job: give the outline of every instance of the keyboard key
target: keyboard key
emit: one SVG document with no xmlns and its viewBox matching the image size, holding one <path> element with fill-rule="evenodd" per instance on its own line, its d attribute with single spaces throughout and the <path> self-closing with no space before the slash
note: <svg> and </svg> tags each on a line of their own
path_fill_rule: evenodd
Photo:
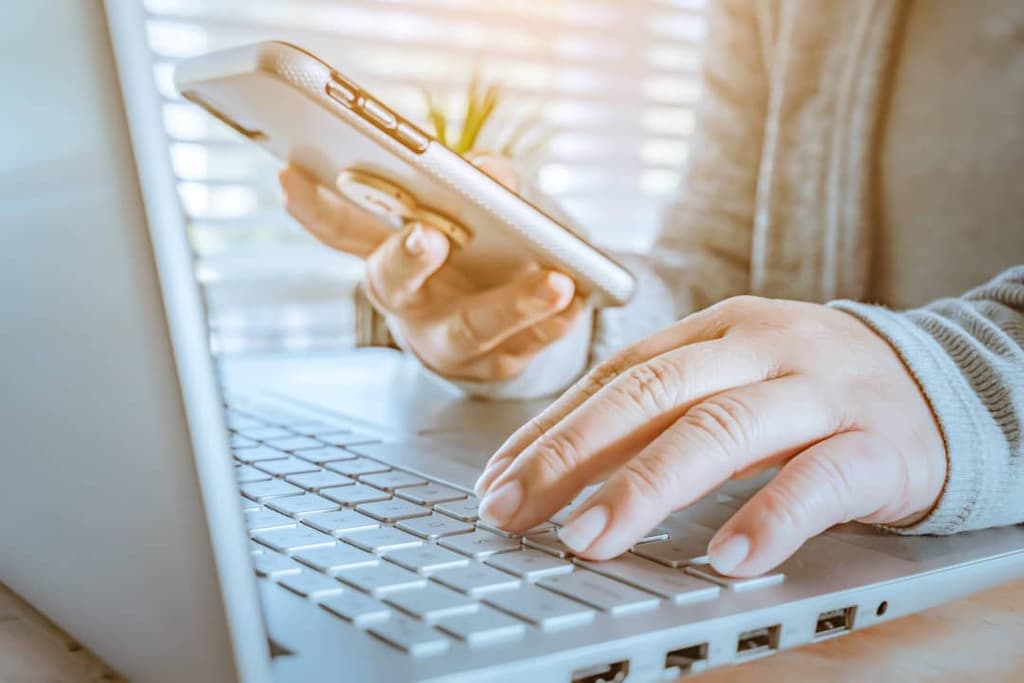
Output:
<svg viewBox="0 0 1024 683">
<path fill-rule="evenodd" d="M 655 527 L 642 537 L 636 541 L 636 544 L 647 543 L 647 542 L 667 540 L 672 536 L 667 529 L 660 527 Z"/>
<path fill-rule="evenodd" d="M 376 636 L 416 657 L 435 655 L 445 652 L 449 647 L 450 641 L 440 633 L 431 627 L 408 617 L 396 614 L 384 621 L 370 625 L 367 630 Z"/>
<path fill-rule="evenodd" d="M 301 518 L 302 523 L 328 534 L 337 535 L 344 532 L 368 529 L 379 528 L 380 524 L 375 520 L 350 509 L 327 512 L 314 513 Z"/>
<path fill-rule="evenodd" d="M 470 533 L 441 538 L 438 542 L 439 545 L 474 558 L 481 558 L 496 554 L 520 549 L 521 545 L 519 541 L 502 537 L 487 531 L 478 530 Z"/>
<path fill-rule="evenodd" d="M 229 413 L 226 418 L 226 423 L 231 430 L 236 432 L 250 428 L 258 428 L 268 426 L 263 421 L 249 416 L 238 414 L 233 414 Z"/>
<path fill-rule="evenodd" d="M 345 588 L 337 581 L 323 575 L 308 570 L 297 574 L 286 575 L 278 579 L 279 584 L 303 597 L 316 598 L 344 592 Z"/>
<path fill-rule="evenodd" d="M 353 506 L 362 503 L 389 499 L 389 494 L 383 491 L 359 483 L 352 485 L 321 489 L 319 494 L 342 505 Z"/>
<path fill-rule="evenodd" d="M 341 543 L 332 546 L 322 547 L 299 551 L 294 554 L 293 558 L 319 571 L 330 574 L 345 568 L 375 565 L 380 562 L 380 557 L 346 544 Z"/>
<path fill-rule="evenodd" d="M 270 508 L 287 515 L 298 516 L 318 512 L 337 510 L 339 505 L 334 502 L 315 494 L 305 493 L 301 495 L 272 499 L 266 504 Z"/>
<path fill-rule="evenodd" d="M 255 532 L 279 528 L 294 527 L 297 523 L 296 521 L 275 511 L 264 509 L 258 509 L 245 512 L 245 517 L 246 525 L 249 531 Z"/>
<path fill-rule="evenodd" d="M 233 434 L 230 440 L 230 446 L 233 450 L 237 449 L 239 450 L 249 448 L 254 448 L 259 446 L 259 442 L 255 440 L 237 434 Z"/>
<path fill-rule="evenodd" d="M 353 480 L 347 477 L 330 471 L 320 469 L 314 471 L 290 475 L 285 478 L 288 482 L 313 492 L 318 492 L 322 489 L 327 488 L 354 484 Z"/>
<path fill-rule="evenodd" d="M 475 496 L 470 496 L 464 499 L 446 502 L 435 505 L 435 510 L 460 520 L 474 522 L 479 519 L 478 511 L 479 505 L 479 501 Z"/>
<path fill-rule="evenodd" d="M 296 457 L 318 465 L 325 465 L 326 463 L 349 459 L 354 459 L 358 456 L 350 452 L 331 446 L 321 446 L 323 447 L 312 449 L 304 449 L 296 452 Z"/>
<path fill-rule="evenodd" d="M 523 623 L 501 612 L 482 605 L 477 611 L 449 616 L 439 619 L 436 625 L 439 629 L 474 646 L 508 641 L 520 638 L 525 634 L 526 627 Z"/>
<path fill-rule="evenodd" d="M 313 449 L 320 448 L 324 445 L 320 441 L 308 437 L 291 434 L 290 436 L 281 438 L 265 439 L 262 440 L 265 444 L 283 451 L 291 452 L 306 449 Z"/>
<path fill-rule="evenodd" d="M 264 441 L 270 439 L 291 437 L 295 435 L 290 430 L 275 426 L 263 425 L 265 426 L 241 427 L 237 428 L 236 432 L 247 438 L 258 441 Z"/>
<path fill-rule="evenodd" d="M 386 619 L 390 613 L 389 609 L 382 603 L 375 599 L 354 590 L 347 590 L 340 595 L 330 597 L 320 602 L 321 606 L 328 611 L 348 621 L 360 625 L 370 622 Z"/>
<path fill-rule="evenodd" d="M 516 590 L 491 592 L 483 595 L 481 599 L 499 609 L 536 625 L 545 630 L 551 630 L 587 624 L 593 621 L 595 614 L 593 609 L 531 584 L 527 584 Z"/>
<path fill-rule="evenodd" d="M 254 556 L 257 555 L 263 554 L 264 552 L 268 552 L 268 549 L 261 545 L 250 539 L 249 544 L 250 554 Z"/>
<path fill-rule="evenodd" d="M 356 458 L 326 463 L 325 467 L 342 475 L 353 477 L 363 475 L 390 471 L 389 467 L 363 457 L 356 457 Z"/>
<path fill-rule="evenodd" d="M 234 452 L 234 456 L 241 461 L 250 464 L 271 460 L 287 458 L 289 454 L 282 451 L 264 446 L 259 447 L 239 450 Z"/>
<path fill-rule="evenodd" d="M 266 473 L 248 465 L 244 465 L 236 469 L 236 477 L 238 482 L 242 484 L 268 480 L 272 477 Z"/>
<path fill-rule="evenodd" d="M 425 505 L 434 505 L 438 503 L 465 499 L 467 497 L 465 493 L 449 487 L 438 484 L 430 483 L 429 484 L 406 488 L 396 491 L 396 495 L 412 502 Z"/>
<path fill-rule="evenodd" d="M 314 472 L 318 469 L 316 466 L 303 460 L 293 457 L 288 457 L 282 459 L 270 460 L 257 463 L 255 467 L 268 474 L 277 477 L 282 477 L 301 473 Z"/>
<path fill-rule="evenodd" d="M 420 588 L 426 585 L 427 579 L 420 575 L 390 563 L 384 562 L 377 565 L 342 569 L 336 575 L 338 579 L 354 587 L 377 596 L 393 591 Z"/>
<path fill-rule="evenodd" d="M 261 576 L 274 577 L 292 573 L 299 573 L 305 570 L 303 566 L 297 563 L 289 557 L 268 551 L 254 557 L 253 562 L 254 569 L 257 574 Z"/>
<path fill-rule="evenodd" d="M 650 610 L 656 608 L 659 602 L 659 598 L 613 579 L 585 570 L 579 570 L 564 575 L 547 577 L 540 580 L 538 585 L 614 615 Z"/>
<path fill-rule="evenodd" d="M 300 495 L 306 493 L 300 488 L 292 485 L 282 480 L 274 479 L 263 482 L 257 482 L 241 485 L 240 489 L 243 495 L 247 497 L 261 502 L 278 497 Z"/>
<path fill-rule="evenodd" d="M 526 536 L 542 534 L 554 529 L 553 525 L 545 522 L 530 529 L 521 534 L 516 533 L 505 530 L 482 521 L 477 521 L 477 527 L 508 538 L 519 539 Z"/>
<path fill-rule="evenodd" d="M 332 445 L 340 447 L 380 442 L 380 439 L 364 433 L 352 430 L 343 430 L 329 433 L 319 433 L 315 435 L 319 440 Z"/>
<path fill-rule="evenodd" d="M 323 534 L 311 528 L 301 525 L 295 528 L 275 529 L 257 533 L 253 536 L 255 540 L 276 550 L 284 552 L 290 552 L 313 547 L 334 545 L 337 541 L 333 537 Z"/>
<path fill-rule="evenodd" d="M 616 558 L 600 562 L 594 562 L 577 559 L 576 563 L 591 570 L 636 586 L 678 604 L 701 601 L 716 598 L 720 593 L 720 587 L 695 578 L 678 569 L 670 568 L 630 553 L 626 553 Z"/>
<path fill-rule="evenodd" d="M 243 512 L 247 512 L 259 509 L 260 505 L 256 502 L 243 497 L 239 499 L 240 501 Z"/>
<path fill-rule="evenodd" d="M 344 433 L 348 431 L 345 427 L 323 420 L 313 419 L 288 423 L 288 428 L 294 433 L 305 436 L 314 436 L 318 433 L 330 434 L 331 433 Z"/>
<path fill-rule="evenodd" d="M 503 553 L 487 558 L 485 563 L 501 570 L 521 577 L 527 580 L 533 580 L 546 576 L 563 573 L 569 573 L 573 571 L 573 566 L 571 562 L 534 550 L 521 550 L 517 552 Z"/>
<path fill-rule="evenodd" d="M 422 573 L 427 573 L 446 568 L 468 565 L 469 559 L 452 551 L 430 544 L 425 544 L 417 547 L 410 547 L 387 552 L 385 555 L 387 559 L 408 569 Z"/>
<path fill-rule="evenodd" d="M 411 547 L 421 545 L 422 541 L 416 537 L 391 527 L 381 527 L 381 528 L 343 533 L 342 538 L 349 543 L 375 553 L 380 553 L 405 547 Z"/>
<path fill-rule="evenodd" d="M 360 512 L 385 522 L 395 522 L 400 520 L 429 515 L 430 509 L 399 499 L 392 499 L 383 501 L 360 504 L 356 509 Z"/>
<path fill-rule="evenodd" d="M 708 564 L 689 565 L 685 569 L 686 573 L 717 584 L 736 592 L 745 591 L 778 584 L 784 582 L 784 575 L 780 573 L 772 573 L 754 577 L 744 578 L 731 577 L 720 574 Z"/>
<path fill-rule="evenodd" d="M 375 487 L 390 491 L 406 487 L 422 485 L 428 483 L 424 479 L 408 473 L 396 470 L 374 474 L 368 474 L 360 477 L 360 481 Z"/>
<path fill-rule="evenodd" d="M 558 557 L 565 558 L 572 557 L 574 552 L 559 539 L 555 530 L 551 529 L 542 533 L 524 537 L 522 542 L 524 546 L 536 549 Z"/>
<path fill-rule="evenodd" d="M 385 602 L 407 613 L 422 619 L 431 620 L 443 616 L 463 612 L 473 611 L 479 607 L 476 601 L 462 594 L 436 584 L 429 584 L 420 589 L 400 591 L 390 594 L 384 598 Z"/>
<path fill-rule="evenodd" d="M 671 567 L 680 567 L 698 561 L 706 557 L 707 547 L 710 536 L 705 534 L 677 536 L 669 540 L 663 541 L 654 541 L 634 546 L 631 551 L 635 554 Z"/>
<path fill-rule="evenodd" d="M 519 587 L 521 583 L 520 579 L 485 565 L 474 562 L 466 566 L 441 570 L 431 574 L 433 580 L 456 590 L 473 595 L 478 595 L 489 591 L 513 589 Z"/>
<path fill-rule="evenodd" d="M 446 536 L 474 531 L 473 524 L 461 521 L 436 513 L 432 513 L 428 516 L 408 519 L 396 523 L 397 528 L 427 539 L 435 539 Z"/>
</svg>

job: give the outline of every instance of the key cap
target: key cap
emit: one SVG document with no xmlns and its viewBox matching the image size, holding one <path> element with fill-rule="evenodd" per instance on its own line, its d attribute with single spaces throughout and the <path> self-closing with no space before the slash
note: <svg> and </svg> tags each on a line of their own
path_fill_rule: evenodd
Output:
<svg viewBox="0 0 1024 683">
<path fill-rule="evenodd" d="M 501 612 L 486 606 L 481 606 L 477 611 L 443 617 L 437 621 L 437 628 L 468 643 L 473 646 L 502 642 L 518 639 L 524 635 L 526 628 L 523 623 Z"/>
<path fill-rule="evenodd" d="M 260 447 L 239 450 L 234 452 L 234 456 L 241 461 L 249 464 L 287 458 L 289 454 L 282 451 L 264 446 L 258 446 Z"/>
<path fill-rule="evenodd" d="M 390 563 L 382 562 L 376 566 L 345 568 L 336 573 L 338 579 L 354 587 L 377 596 L 393 591 L 424 587 L 428 581 L 425 577 Z"/>
<path fill-rule="evenodd" d="M 553 525 L 545 522 L 530 529 L 521 534 L 510 532 L 482 521 L 478 521 L 476 525 L 477 527 L 508 538 L 515 539 L 519 539 L 526 536 L 542 534 L 550 530 L 554 529 Z"/>
<path fill-rule="evenodd" d="M 412 502 L 424 505 L 434 505 L 438 503 L 447 502 L 465 499 L 467 497 L 465 493 L 439 484 L 430 483 L 430 484 L 401 489 L 396 491 L 396 495 Z"/>
<path fill-rule="evenodd" d="M 249 465 L 244 465 L 236 469 L 236 478 L 240 484 L 250 483 L 270 480 L 271 476 Z"/>
<path fill-rule="evenodd" d="M 435 539 L 446 536 L 474 531 L 473 524 L 464 522 L 436 513 L 432 513 L 428 516 L 406 519 L 397 523 L 395 527 L 427 539 Z"/>
<path fill-rule="evenodd" d="M 353 477 L 363 475 L 390 471 L 389 467 L 363 457 L 356 457 L 356 458 L 339 461 L 329 462 L 324 466 L 329 469 L 343 475 Z"/>
<path fill-rule="evenodd" d="M 265 444 L 283 451 L 293 452 L 305 449 L 314 449 L 321 448 L 324 444 L 317 440 L 309 437 L 292 435 L 285 437 L 262 440 Z"/>
<path fill-rule="evenodd" d="M 670 568 L 630 553 L 626 553 L 616 558 L 600 562 L 594 562 L 577 559 L 576 563 L 591 570 L 633 585 L 667 599 L 677 604 L 701 601 L 716 598 L 720 593 L 720 587 L 695 578 L 678 569 Z"/>
<path fill-rule="evenodd" d="M 354 484 L 353 480 L 342 475 L 329 471 L 320 469 L 315 471 L 292 475 L 285 477 L 288 482 L 313 492 L 318 492 L 322 489 L 327 488 Z"/>
<path fill-rule="evenodd" d="M 379 528 L 380 524 L 375 520 L 350 509 L 327 512 L 315 513 L 302 517 L 301 522 L 324 533 L 335 535 L 350 531 Z"/>
<path fill-rule="evenodd" d="M 301 488 L 292 485 L 282 480 L 274 479 L 263 482 L 257 482 L 241 485 L 240 489 L 243 495 L 247 497 L 261 502 L 279 497 L 297 495 L 305 493 Z"/>
<path fill-rule="evenodd" d="M 785 576 L 781 573 L 772 573 L 754 577 L 744 578 L 731 577 L 720 574 L 708 564 L 689 565 L 684 569 L 688 574 L 717 584 L 736 592 L 740 592 L 778 584 L 783 582 Z"/>
<path fill-rule="evenodd" d="M 294 433 L 305 436 L 314 436 L 318 433 L 325 433 L 325 434 L 338 432 L 343 433 L 347 431 L 344 427 L 327 421 L 316 419 L 310 419 L 291 423 L 288 424 L 288 428 Z"/>
<path fill-rule="evenodd" d="M 655 541 L 668 540 L 671 535 L 667 529 L 660 527 L 655 527 L 635 542 L 638 544 Z"/>
<path fill-rule="evenodd" d="M 380 527 L 382 528 L 342 533 L 342 538 L 349 543 L 375 553 L 380 553 L 405 547 L 411 547 L 421 545 L 422 541 L 418 538 L 402 531 L 391 527 Z"/>
<path fill-rule="evenodd" d="M 274 577 L 291 573 L 298 573 L 304 570 L 303 566 L 288 557 L 271 551 L 267 551 L 253 558 L 253 566 L 256 573 L 261 576 Z"/>
<path fill-rule="evenodd" d="M 438 544 L 454 551 L 476 558 L 481 558 L 496 554 L 521 549 L 519 541 L 502 537 L 487 531 L 478 530 L 471 533 L 456 535 L 439 539 Z"/>
<path fill-rule="evenodd" d="M 293 556 L 294 559 L 321 572 L 332 574 L 337 571 L 345 568 L 376 565 L 380 562 L 380 558 L 373 554 L 343 543 L 332 546 L 315 548 L 296 552 Z"/>
<path fill-rule="evenodd" d="M 635 554 L 671 567 L 679 567 L 706 557 L 707 544 L 710 539 L 703 536 L 678 536 L 666 541 L 654 541 L 635 546 L 630 550 Z"/>
<path fill-rule="evenodd" d="M 295 528 L 276 529 L 255 533 L 253 539 L 278 551 L 289 552 L 313 547 L 334 545 L 337 541 L 333 537 L 323 534 L 311 528 L 301 525 Z"/>
<path fill-rule="evenodd" d="M 265 441 L 269 439 L 293 437 L 294 435 L 291 431 L 281 427 L 265 425 L 266 426 L 241 427 L 236 429 L 236 432 L 247 438 L 258 441 Z"/>
<path fill-rule="evenodd" d="M 489 591 L 515 589 L 522 583 L 520 579 L 485 565 L 474 562 L 466 566 L 441 570 L 431 574 L 433 580 L 456 590 L 473 595 L 479 595 Z"/>
<path fill-rule="evenodd" d="M 254 555 L 252 556 L 263 554 L 264 552 L 268 552 L 268 549 L 261 545 L 250 539 L 249 543 L 250 555 Z"/>
<path fill-rule="evenodd" d="M 254 501 L 250 500 L 246 498 L 242 497 L 240 501 L 243 512 L 247 512 L 259 509 L 259 504 Z"/>
<path fill-rule="evenodd" d="M 357 457 L 355 454 L 332 446 L 323 446 L 319 448 L 309 449 L 303 449 L 296 452 L 296 457 L 321 466 L 331 462 L 354 459 Z"/>
<path fill-rule="evenodd" d="M 360 477 L 360 481 L 369 485 L 389 491 L 394 491 L 401 488 L 426 484 L 426 480 L 408 473 L 396 470 L 374 474 L 368 474 Z"/>
<path fill-rule="evenodd" d="M 353 485 L 326 488 L 319 491 L 321 495 L 342 505 L 350 506 L 354 506 L 358 504 L 381 500 L 386 500 L 390 498 L 386 492 L 358 483 Z"/>
<path fill-rule="evenodd" d="M 423 657 L 443 653 L 449 648 L 450 642 L 445 636 L 431 627 L 408 617 L 396 614 L 385 621 L 372 624 L 367 628 L 370 633 L 416 657 Z"/>
<path fill-rule="evenodd" d="M 605 576 L 584 570 L 579 570 L 567 574 L 542 578 L 538 585 L 614 615 L 650 610 L 656 608 L 660 598 Z"/>
<path fill-rule="evenodd" d="M 259 509 L 246 512 L 245 517 L 246 525 L 249 531 L 255 532 L 279 528 L 292 527 L 296 526 L 297 522 L 290 518 L 271 510 L 263 509 Z"/>
<path fill-rule="evenodd" d="M 231 435 L 230 444 L 231 449 L 238 450 L 249 448 L 254 448 L 259 446 L 259 442 L 256 440 L 248 438 L 238 434 Z"/>
<path fill-rule="evenodd" d="M 524 537 L 522 542 L 524 546 L 536 549 L 561 558 L 568 558 L 573 556 L 574 552 L 559 539 L 554 529 L 538 534 Z"/>
<path fill-rule="evenodd" d="M 442 513 L 460 520 L 470 522 L 475 522 L 479 520 L 478 510 L 479 508 L 479 500 L 474 496 L 470 496 L 462 500 L 451 501 L 440 503 L 435 505 L 435 510 Z"/>
<path fill-rule="evenodd" d="M 521 550 L 517 552 L 503 553 L 487 558 L 484 563 L 528 580 L 533 580 L 554 574 L 569 573 L 573 571 L 572 563 L 535 550 Z"/>
<path fill-rule="evenodd" d="M 432 620 L 442 616 L 463 612 L 475 611 L 479 605 L 475 601 L 462 594 L 436 584 L 429 584 L 420 589 L 400 591 L 390 594 L 384 598 L 385 602 L 413 616 L 426 620 Z"/>
<path fill-rule="evenodd" d="M 356 509 L 360 512 L 384 522 L 395 522 L 400 520 L 429 515 L 429 509 L 400 499 L 392 499 L 383 501 L 359 504 Z"/>
<path fill-rule="evenodd" d="M 266 505 L 270 508 L 287 515 L 299 516 L 316 512 L 323 512 L 339 509 L 339 504 L 315 494 L 305 493 L 302 495 L 271 499 Z"/>
<path fill-rule="evenodd" d="M 354 590 L 345 590 L 341 595 L 331 596 L 321 601 L 321 606 L 328 611 L 346 620 L 359 625 L 388 618 L 390 610 L 382 603 L 375 599 Z"/>
<path fill-rule="evenodd" d="M 354 430 L 350 431 L 340 431 L 329 433 L 323 433 L 314 435 L 323 442 L 339 447 L 350 446 L 380 442 L 379 438 Z"/>
<path fill-rule="evenodd" d="M 250 428 L 259 428 L 267 426 L 265 422 L 249 416 L 238 414 L 228 414 L 226 418 L 226 423 L 231 430 L 236 432 Z"/>
<path fill-rule="evenodd" d="M 452 551 L 430 544 L 425 544 L 417 547 L 410 547 L 386 552 L 385 556 L 388 560 L 413 571 L 427 573 L 446 568 L 465 565 L 469 564 L 469 559 Z"/>
<path fill-rule="evenodd" d="M 593 609 L 569 599 L 533 585 L 527 584 L 516 590 L 490 592 L 483 595 L 482 600 L 503 611 L 532 623 L 545 630 L 552 630 L 587 624 L 593 621 L 596 613 Z"/>
<path fill-rule="evenodd" d="M 278 579 L 279 584 L 303 597 L 318 598 L 344 592 L 345 588 L 338 582 L 326 576 L 308 570 L 297 574 L 286 575 Z"/>
<path fill-rule="evenodd" d="M 295 457 L 289 457 L 282 459 L 265 461 L 256 464 L 256 467 L 266 473 L 276 477 L 283 477 L 289 475 L 316 471 L 317 467 L 310 463 Z"/>
</svg>

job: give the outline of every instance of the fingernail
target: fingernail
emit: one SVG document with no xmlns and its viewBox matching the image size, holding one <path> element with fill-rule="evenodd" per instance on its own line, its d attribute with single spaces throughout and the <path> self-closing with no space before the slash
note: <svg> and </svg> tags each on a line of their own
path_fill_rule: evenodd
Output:
<svg viewBox="0 0 1024 683">
<path fill-rule="evenodd" d="M 426 241 L 422 226 L 416 224 L 406 238 L 404 242 L 404 246 L 407 252 L 413 256 L 419 256 L 423 254 L 426 248 Z"/>
<path fill-rule="evenodd" d="M 481 503 L 479 510 L 480 517 L 490 523 L 500 526 L 508 522 L 517 513 L 523 502 L 523 488 L 519 480 L 513 479 L 487 495 Z"/>
<path fill-rule="evenodd" d="M 574 289 L 573 281 L 568 277 L 560 273 L 552 272 L 547 274 L 541 282 L 534 288 L 534 294 L 538 297 L 546 301 L 553 303 L 557 302 L 565 296 L 570 295 Z"/>
<path fill-rule="evenodd" d="M 585 551 L 603 532 L 607 525 L 609 517 L 607 506 L 598 505 L 586 511 L 561 528 L 558 533 L 559 538 L 568 546 L 576 552 Z"/>
<path fill-rule="evenodd" d="M 709 557 L 712 567 L 721 574 L 731 574 L 741 563 L 745 561 L 750 551 L 751 543 L 747 536 L 740 534 L 727 537 L 722 542 L 713 542 L 709 548 Z"/>
</svg>

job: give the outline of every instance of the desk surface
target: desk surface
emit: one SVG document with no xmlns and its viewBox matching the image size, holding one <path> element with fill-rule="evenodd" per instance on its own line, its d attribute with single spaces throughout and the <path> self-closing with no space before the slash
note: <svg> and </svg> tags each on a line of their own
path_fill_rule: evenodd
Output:
<svg viewBox="0 0 1024 683">
<path fill-rule="evenodd" d="M 761 682 L 808 680 L 816 683 L 858 681 L 960 681 L 972 679 L 978 683 L 1024 681 L 1024 579 L 954 603 L 849 635 L 788 651 L 740 666 L 722 669 L 698 678 L 702 683 L 755 680 Z M 95 658 L 0 583 L 0 683 L 73 683 L 120 680 Z"/>
</svg>

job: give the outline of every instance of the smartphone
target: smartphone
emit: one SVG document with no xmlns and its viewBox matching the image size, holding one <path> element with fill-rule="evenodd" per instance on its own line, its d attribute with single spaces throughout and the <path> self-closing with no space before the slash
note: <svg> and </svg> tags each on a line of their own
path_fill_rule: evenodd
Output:
<svg viewBox="0 0 1024 683">
<path fill-rule="evenodd" d="M 636 283 L 630 272 L 596 247 L 435 139 L 350 79 L 305 50 L 288 43 L 272 41 L 219 51 L 181 61 L 175 69 L 175 84 L 183 96 L 281 160 L 306 170 L 322 183 L 396 225 L 419 218 L 447 233 L 453 245 L 450 258 L 474 273 L 484 287 L 496 286 L 539 264 L 565 273 L 575 279 L 579 292 L 599 306 L 623 305 L 631 298 Z"/>
</svg>

